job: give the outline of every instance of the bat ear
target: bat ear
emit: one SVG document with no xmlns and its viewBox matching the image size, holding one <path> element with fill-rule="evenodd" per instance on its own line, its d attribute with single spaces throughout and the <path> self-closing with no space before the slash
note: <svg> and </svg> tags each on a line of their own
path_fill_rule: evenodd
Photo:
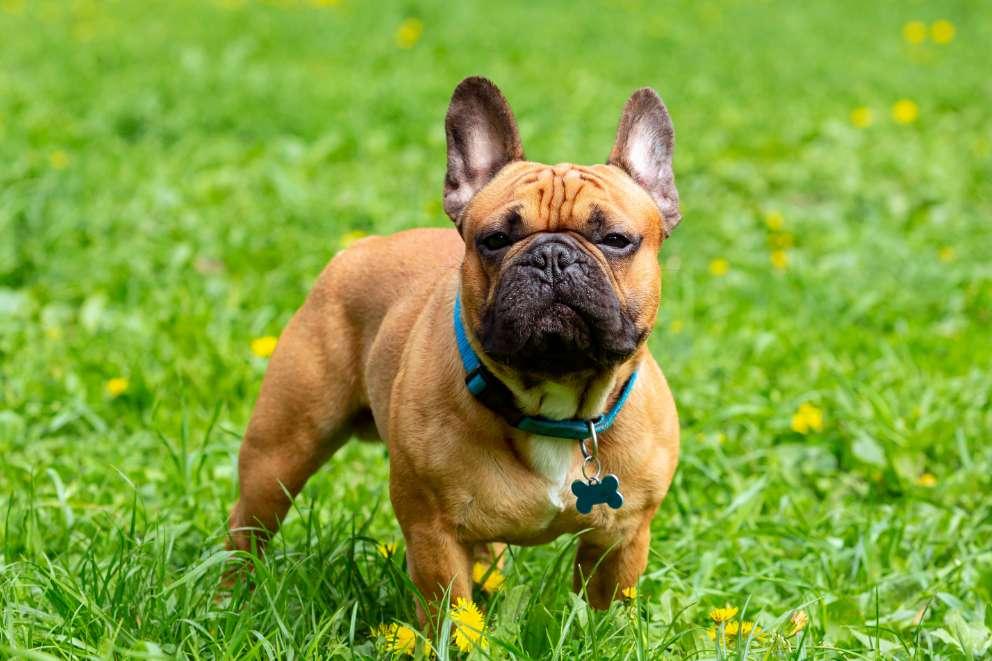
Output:
<svg viewBox="0 0 992 661">
<path fill-rule="evenodd" d="M 651 195 L 662 213 L 665 236 L 669 236 L 681 219 L 678 193 L 675 185 L 673 168 L 674 128 L 668 111 L 658 94 L 652 88 L 642 88 L 633 93 L 625 105 L 618 128 L 616 141 L 607 162 L 620 168 Z"/>
<path fill-rule="evenodd" d="M 444 187 L 444 210 L 458 226 L 461 213 L 474 195 L 508 163 L 525 158 L 516 122 L 508 103 L 498 88 L 486 78 L 470 77 L 462 81 L 454 91 L 445 121 L 447 144 L 447 170 Z"/>
</svg>

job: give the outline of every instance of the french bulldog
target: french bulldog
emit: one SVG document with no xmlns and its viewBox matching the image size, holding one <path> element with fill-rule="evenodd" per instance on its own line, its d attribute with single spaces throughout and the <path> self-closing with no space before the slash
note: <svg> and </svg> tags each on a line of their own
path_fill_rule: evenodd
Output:
<svg viewBox="0 0 992 661">
<path fill-rule="evenodd" d="M 615 143 L 605 165 L 543 164 L 526 160 L 514 116 L 502 93 L 487 79 L 471 76 L 456 86 L 446 118 L 447 164 L 442 203 L 455 228 L 417 229 L 362 239 L 333 258 L 283 332 L 269 364 L 239 455 L 240 497 L 229 518 L 231 548 L 262 548 L 309 477 L 350 438 L 374 436 L 389 444 L 389 495 L 405 540 L 408 573 L 430 604 L 444 596 L 471 598 L 473 561 L 492 557 L 494 544 L 537 545 L 580 531 L 572 585 L 596 608 L 604 608 L 637 582 L 647 563 L 653 516 L 668 491 L 678 459 L 680 425 L 666 378 L 646 346 L 660 306 L 659 248 L 681 219 L 672 165 L 674 136 L 670 115 L 658 95 L 648 87 L 635 92 L 623 108 Z"/>
</svg>

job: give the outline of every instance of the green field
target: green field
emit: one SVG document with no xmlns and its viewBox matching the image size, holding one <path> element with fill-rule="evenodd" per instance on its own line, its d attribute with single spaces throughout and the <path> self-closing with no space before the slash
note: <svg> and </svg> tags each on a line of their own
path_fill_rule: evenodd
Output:
<svg viewBox="0 0 992 661">
<path fill-rule="evenodd" d="M 386 453 L 380 444 L 351 444 L 311 481 L 266 558 L 255 563 L 255 590 L 222 591 L 224 524 L 236 494 L 235 455 L 267 362 L 252 352 L 252 340 L 278 334 L 327 260 L 354 235 L 449 224 L 439 204 L 444 166 L 443 117 L 451 90 L 464 75 L 485 74 L 499 83 L 516 111 L 530 159 L 602 163 L 609 151 L 621 107 L 636 86 L 655 86 L 671 109 L 678 141 L 675 163 L 685 219 L 662 250 L 664 305 L 650 345 L 674 390 L 682 421 L 683 457 L 669 496 L 654 521 L 651 559 L 636 598 L 597 613 L 569 592 L 573 538 L 539 548 L 511 549 L 501 590 L 479 595 L 490 647 L 475 658 L 985 658 L 992 653 L 992 162 L 992 5 L 973 2 L 641 2 L 383 3 L 0 0 L 0 658 L 381 658 L 387 654 L 379 625 L 415 622 L 400 533 L 388 502 Z M 711 639 L 710 610 L 729 604 L 761 634 Z M 434 641 L 439 657 L 461 655 L 448 641 Z M 805 629 L 791 636 L 799 610 L 809 616 Z M 395 542 L 397 553 L 385 558 L 377 546 Z"/>
</svg>

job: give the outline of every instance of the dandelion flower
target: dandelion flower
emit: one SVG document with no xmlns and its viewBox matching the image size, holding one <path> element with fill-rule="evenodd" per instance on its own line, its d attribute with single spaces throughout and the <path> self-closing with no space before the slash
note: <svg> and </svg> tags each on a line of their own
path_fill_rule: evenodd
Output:
<svg viewBox="0 0 992 661">
<path fill-rule="evenodd" d="M 738 630 L 734 632 L 734 636 L 739 632 L 741 637 L 745 638 L 750 637 L 758 638 L 761 637 L 762 633 L 761 627 L 756 625 L 751 621 L 743 621 L 739 623 Z"/>
<path fill-rule="evenodd" d="M 505 581 L 505 577 L 496 566 L 491 568 L 480 562 L 476 562 L 473 567 L 473 581 L 481 586 L 483 591 L 490 594 L 494 593 L 500 589 Z"/>
<path fill-rule="evenodd" d="M 388 543 L 381 543 L 377 544 L 377 551 L 381 556 L 385 558 L 389 558 L 396 554 L 397 548 L 397 543 L 393 542 Z"/>
<path fill-rule="evenodd" d="M 792 625 L 792 629 L 789 635 L 793 636 L 799 633 L 807 626 L 809 618 L 807 613 L 801 609 L 792 613 L 790 620 Z"/>
<path fill-rule="evenodd" d="M 488 648 L 488 641 L 485 637 L 485 622 L 482 614 L 474 602 L 463 597 L 459 597 L 454 608 L 451 613 L 451 619 L 455 626 L 454 637 L 455 644 L 461 652 L 468 652 L 476 646 L 484 650 Z"/>
<path fill-rule="evenodd" d="M 274 336 L 263 336 L 252 340 L 250 345 L 252 353 L 261 358 L 268 358 L 275 350 L 278 338 Z"/>
<path fill-rule="evenodd" d="M 766 212 L 764 219 L 766 225 L 768 229 L 774 232 L 780 231 L 784 225 L 784 217 L 782 213 L 776 210 Z"/>
<path fill-rule="evenodd" d="M 788 267 L 789 259 L 788 253 L 784 250 L 779 249 L 771 252 L 770 259 L 773 266 L 776 270 L 783 271 Z"/>
<path fill-rule="evenodd" d="M 395 34 L 395 42 L 398 47 L 405 49 L 412 48 L 419 40 L 423 31 L 423 24 L 421 20 L 416 18 L 407 18 L 398 27 Z"/>
<path fill-rule="evenodd" d="M 852 110 L 849 118 L 852 125 L 857 128 L 866 128 L 872 124 L 874 120 L 872 111 L 869 107 L 863 106 L 859 106 Z"/>
<path fill-rule="evenodd" d="M 917 479 L 917 485 L 927 488 L 932 488 L 936 486 L 938 481 L 934 474 L 927 472 L 923 472 Z"/>
<path fill-rule="evenodd" d="M 901 99 L 894 104 L 891 112 L 893 120 L 900 124 L 907 125 L 913 123 L 918 119 L 919 111 L 917 104 L 909 99 Z"/>
<path fill-rule="evenodd" d="M 941 262 L 948 263 L 954 261 L 956 254 L 954 248 L 949 246 L 944 246 L 939 249 L 938 253 L 938 257 Z"/>
<path fill-rule="evenodd" d="M 726 607 L 712 609 L 709 613 L 709 617 L 716 623 L 726 622 L 730 620 L 738 613 L 738 608 L 731 606 L 724 606 Z"/>
<path fill-rule="evenodd" d="M 54 150 L 49 156 L 49 162 L 51 167 L 56 170 L 63 170 L 69 166 L 71 160 L 68 154 L 62 150 Z"/>
<path fill-rule="evenodd" d="M 954 24 L 945 18 L 934 22 L 931 27 L 931 39 L 937 44 L 944 45 L 950 43 L 954 39 L 956 32 Z"/>
<path fill-rule="evenodd" d="M 381 625 L 377 630 L 378 635 L 383 639 L 384 646 L 386 651 L 393 654 L 402 654 L 413 656 L 416 649 L 417 636 L 413 629 L 406 626 L 394 623 L 387 625 Z"/>
<path fill-rule="evenodd" d="M 369 235 L 364 230 L 352 230 L 346 233 L 341 237 L 340 242 L 342 248 L 347 248 Z"/>
<path fill-rule="evenodd" d="M 801 434 L 807 434 L 811 431 L 819 432 L 823 430 L 823 414 L 821 409 L 808 402 L 801 405 L 792 417 L 791 422 L 791 429 Z"/>
<path fill-rule="evenodd" d="M 917 20 L 913 20 L 904 24 L 902 30 L 902 34 L 904 41 L 910 44 L 915 45 L 921 44 L 926 40 L 927 32 L 927 26 L 923 21 Z"/>
<path fill-rule="evenodd" d="M 728 261 L 723 258 L 716 258 L 711 261 L 709 265 L 709 272 L 716 277 L 724 277 L 729 271 L 730 266 Z"/>
<path fill-rule="evenodd" d="M 105 390 L 111 397 L 115 398 L 125 393 L 129 387 L 129 379 L 122 377 L 116 377 L 108 380 L 105 385 Z"/>
<path fill-rule="evenodd" d="M 631 586 L 621 590 L 621 595 L 626 599 L 631 600 L 635 600 L 638 595 L 638 590 L 636 586 Z"/>
</svg>

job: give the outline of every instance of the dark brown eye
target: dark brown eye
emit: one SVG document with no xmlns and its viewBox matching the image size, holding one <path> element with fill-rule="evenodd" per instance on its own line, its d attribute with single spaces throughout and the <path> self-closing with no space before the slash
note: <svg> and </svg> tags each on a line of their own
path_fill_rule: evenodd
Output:
<svg viewBox="0 0 992 661">
<path fill-rule="evenodd" d="M 491 251 L 497 251 L 509 246 L 512 242 L 509 236 L 503 232 L 495 232 L 484 237 L 481 242 L 482 246 Z"/>
<path fill-rule="evenodd" d="M 629 238 L 621 234 L 615 233 L 609 233 L 601 241 L 602 245 L 615 249 L 621 250 L 630 246 L 632 242 Z"/>
</svg>

